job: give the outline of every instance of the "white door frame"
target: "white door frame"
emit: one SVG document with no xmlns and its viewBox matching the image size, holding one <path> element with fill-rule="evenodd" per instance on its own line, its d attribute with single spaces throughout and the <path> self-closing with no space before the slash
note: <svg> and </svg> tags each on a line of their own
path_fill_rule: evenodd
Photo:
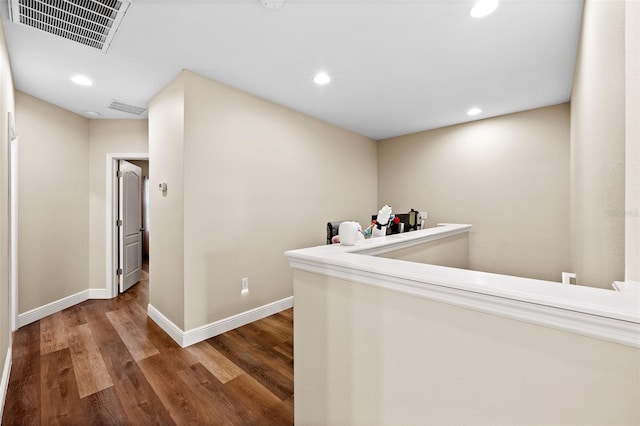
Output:
<svg viewBox="0 0 640 426">
<path fill-rule="evenodd" d="M 9 148 L 9 224 L 10 230 L 9 253 L 9 296 L 10 298 L 9 311 L 10 332 L 17 331 L 18 305 L 18 146 L 19 146 L 17 137 L 12 139 L 10 135 Z"/>
<path fill-rule="evenodd" d="M 142 240 L 143 227 L 142 216 L 142 187 L 143 183 L 142 168 L 132 162 L 125 160 L 119 160 L 119 171 L 119 218 L 121 222 L 119 229 L 119 268 L 122 273 L 119 277 L 119 290 L 121 294 L 139 282 L 142 278 L 143 257 Z M 135 253 L 135 261 L 131 256 Z"/>
<path fill-rule="evenodd" d="M 117 264 L 118 236 L 116 224 L 118 201 L 117 180 L 118 160 L 149 160 L 149 153 L 107 153 L 106 158 L 106 241 L 106 298 L 114 298 L 119 294 L 118 291 L 116 271 L 118 266 Z"/>
</svg>

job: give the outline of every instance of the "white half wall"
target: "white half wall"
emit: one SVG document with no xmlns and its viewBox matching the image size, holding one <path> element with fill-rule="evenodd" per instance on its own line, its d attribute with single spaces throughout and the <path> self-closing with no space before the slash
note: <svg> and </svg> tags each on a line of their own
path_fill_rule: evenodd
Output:
<svg viewBox="0 0 640 426">
<path fill-rule="evenodd" d="M 405 425 L 434 424 L 440 425 L 585 424 L 629 425 L 640 423 L 640 362 L 640 349 L 430 300 L 370 285 L 308 272 L 295 270 L 294 290 L 296 306 L 294 314 L 295 408 L 296 424 L 320 424 Z"/>
</svg>

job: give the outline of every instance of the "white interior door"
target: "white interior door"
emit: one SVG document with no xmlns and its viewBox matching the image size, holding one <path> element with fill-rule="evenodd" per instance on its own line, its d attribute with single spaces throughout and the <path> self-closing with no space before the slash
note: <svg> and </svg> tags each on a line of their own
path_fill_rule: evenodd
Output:
<svg viewBox="0 0 640 426">
<path fill-rule="evenodd" d="M 121 272 L 119 279 L 119 291 L 123 292 L 141 280 L 142 262 L 142 217 L 141 212 L 142 204 L 141 193 L 142 177 L 141 168 L 124 160 L 120 160 L 119 167 L 119 249 L 119 268 Z"/>
</svg>

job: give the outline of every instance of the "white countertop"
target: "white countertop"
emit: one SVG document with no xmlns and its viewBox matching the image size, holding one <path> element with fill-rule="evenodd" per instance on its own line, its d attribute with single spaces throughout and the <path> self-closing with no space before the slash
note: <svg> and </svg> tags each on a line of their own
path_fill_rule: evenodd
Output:
<svg viewBox="0 0 640 426">
<path fill-rule="evenodd" d="M 573 332 L 637 347 L 640 347 L 640 293 L 635 291 L 618 291 L 475 271 L 383 258 L 376 255 L 467 232 L 472 225 L 454 224 L 442 224 L 433 228 L 359 241 L 356 246 L 327 245 L 289 251 L 285 253 L 289 259 L 290 265 L 294 268 L 387 288 L 425 298 L 450 303 L 468 308 Z"/>
</svg>

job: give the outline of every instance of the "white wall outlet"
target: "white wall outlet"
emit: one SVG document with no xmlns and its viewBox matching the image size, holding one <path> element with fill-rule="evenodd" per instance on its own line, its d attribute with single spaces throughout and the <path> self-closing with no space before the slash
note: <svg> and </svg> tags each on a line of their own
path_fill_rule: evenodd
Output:
<svg viewBox="0 0 640 426">
<path fill-rule="evenodd" d="M 241 279 L 241 293 L 247 293 L 249 290 L 249 282 L 248 277 L 245 277 Z"/>
<path fill-rule="evenodd" d="M 577 284 L 576 281 L 576 274 L 574 273 L 562 272 L 562 281 L 560 281 L 564 284 L 573 284 L 573 285 Z"/>
</svg>

